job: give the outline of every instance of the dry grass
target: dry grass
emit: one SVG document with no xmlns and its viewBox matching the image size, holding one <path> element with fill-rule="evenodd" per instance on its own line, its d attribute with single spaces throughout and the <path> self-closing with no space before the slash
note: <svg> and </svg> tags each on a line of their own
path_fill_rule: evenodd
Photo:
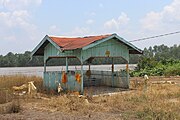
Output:
<svg viewBox="0 0 180 120">
<path fill-rule="evenodd" d="M 138 90 L 135 91 L 135 92 L 119 94 L 111 96 L 102 96 L 90 98 L 88 98 L 89 104 L 86 103 L 84 98 L 80 98 L 73 96 L 66 96 L 68 95 L 60 96 L 56 96 L 42 102 L 38 105 L 42 107 L 40 108 L 48 109 L 54 111 L 61 111 L 61 112 L 74 114 L 85 115 L 101 112 L 106 113 L 118 114 L 122 114 L 123 119 L 146 119 L 165 120 L 169 120 L 180 119 L 180 87 L 176 85 L 151 85 L 153 86 L 149 86 L 147 91 L 145 92 Z"/>
<path fill-rule="evenodd" d="M 23 84 L 28 83 L 30 81 L 34 81 L 34 83 L 38 90 L 42 90 L 42 78 L 40 77 L 33 76 L 29 77 L 31 76 L 17 75 L 10 75 L 8 76 L 0 76 L 0 99 L 1 97 L 0 101 L 0 105 L 1 103 L 5 103 L 8 102 L 13 101 L 11 100 L 15 98 L 13 94 L 12 87 L 15 86 L 19 86 Z"/>
<path fill-rule="evenodd" d="M 34 83 L 38 89 L 42 89 L 42 79 L 41 77 L 33 76 L 17 75 L 12 75 L 6 76 L 8 75 L 2 75 L 4 76 L 0 76 L 0 88 L 3 89 L 1 88 L 6 89 L 11 89 L 13 85 L 14 86 L 19 86 L 23 84 L 28 83 L 30 81 L 34 81 Z"/>
<path fill-rule="evenodd" d="M 34 81 L 34 83 L 38 90 L 42 90 L 42 78 L 34 76 L 29 77 L 31 76 L 17 75 L 11 75 L 7 76 L 0 76 L 0 109 L 3 109 L 1 110 L 0 111 L 0 113 L 4 113 L 2 112 L 5 111 L 8 113 L 15 113 L 19 112 L 20 108 L 21 110 L 20 105 L 21 104 L 19 98 L 19 97 L 14 95 L 12 89 L 13 86 L 19 86 L 23 84 L 28 83 L 30 81 Z M 6 104 L 10 106 L 9 107 L 5 107 L 4 109 L 4 103 L 8 103 Z M 8 108 L 8 110 L 5 109 Z"/>
<path fill-rule="evenodd" d="M 121 114 L 122 119 L 146 119 L 165 120 L 169 120 L 180 119 L 180 85 L 162 84 L 153 84 L 148 87 L 147 91 L 142 90 L 143 86 L 138 86 L 137 89 L 132 92 L 130 92 L 109 96 L 87 97 L 89 103 L 86 102 L 85 98 L 80 98 L 76 96 L 65 95 L 61 96 L 49 96 L 44 99 L 25 100 L 24 105 L 29 103 L 31 107 L 39 110 L 56 111 L 60 111 L 67 114 L 76 115 L 91 115 L 99 113 L 107 113 L 112 115 L 117 114 Z M 5 86 L 10 89 L 14 85 L 20 85 L 29 81 L 35 81 L 35 85 L 40 89 L 42 89 L 42 78 L 37 77 L 15 76 L 0 76 L 0 87 Z M 43 93 L 41 96 L 45 96 Z"/>
</svg>

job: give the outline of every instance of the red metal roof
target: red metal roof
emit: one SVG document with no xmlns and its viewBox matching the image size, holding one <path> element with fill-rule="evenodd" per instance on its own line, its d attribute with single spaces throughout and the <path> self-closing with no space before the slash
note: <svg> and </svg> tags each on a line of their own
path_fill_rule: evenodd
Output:
<svg viewBox="0 0 180 120">
<path fill-rule="evenodd" d="M 112 35 L 113 34 L 110 34 L 106 35 L 94 36 L 80 37 L 74 38 L 58 37 L 50 37 L 52 40 L 53 41 L 59 46 L 60 46 L 62 50 L 71 50 L 75 49 L 82 48 L 94 42 L 108 37 Z"/>
</svg>

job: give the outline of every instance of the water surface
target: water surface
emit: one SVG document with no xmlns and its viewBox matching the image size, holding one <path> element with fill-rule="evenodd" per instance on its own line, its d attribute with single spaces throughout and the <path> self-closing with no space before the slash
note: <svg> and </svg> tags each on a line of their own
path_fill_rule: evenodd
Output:
<svg viewBox="0 0 180 120">
<path fill-rule="evenodd" d="M 42 78 L 43 74 L 44 67 L 6 67 L 4 68 L 0 68 L 0 75 L 15 75 L 17 74 L 28 75 L 32 76 L 31 75 L 41 76 Z M 91 70 L 107 71 L 111 71 L 111 65 L 91 65 Z M 47 69 L 47 71 L 65 71 L 66 66 L 48 66 Z M 125 64 L 121 65 L 123 64 L 119 65 L 115 65 L 115 66 L 114 70 L 116 71 L 125 69 L 126 67 L 126 65 Z M 69 66 L 69 70 L 80 70 L 81 68 L 81 66 Z M 132 70 L 138 65 L 135 64 L 129 64 L 129 69 Z M 85 69 L 83 70 L 87 70 L 88 68 L 88 66 L 86 65 L 82 67 Z"/>
</svg>

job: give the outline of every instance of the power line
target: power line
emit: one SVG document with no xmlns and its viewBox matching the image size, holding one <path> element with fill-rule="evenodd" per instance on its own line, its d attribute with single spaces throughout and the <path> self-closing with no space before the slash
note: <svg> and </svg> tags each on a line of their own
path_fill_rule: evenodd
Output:
<svg viewBox="0 0 180 120">
<path fill-rule="evenodd" d="M 179 34 L 180 32 L 180 31 L 176 31 L 178 32 L 173 32 L 159 35 L 149 37 L 138 39 L 132 40 L 128 42 L 132 42 L 143 41 L 145 40 L 150 39 L 161 37 L 162 37 L 175 34 Z"/>
</svg>

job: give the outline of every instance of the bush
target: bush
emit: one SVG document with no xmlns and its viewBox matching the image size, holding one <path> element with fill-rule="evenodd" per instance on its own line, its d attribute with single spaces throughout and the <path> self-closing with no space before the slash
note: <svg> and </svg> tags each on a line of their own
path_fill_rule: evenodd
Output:
<svg viewBox="0 0 180 120">
<path fill-rule="evenodd" d="M 165 68 L 165 76 L 179 75 L 180 75 L 180 63 L 176 63 L 178 64 L 173 64 L 172 66 L 168 66 L 166 70 Z"/>
<path fill-rule="evenodd" d="M 146 74 L 150 76 L 171 76 L 180 75 L 180 60 L 165 60 L 157 62 L 158 61 L 154 62 L 149 60 L 155 60 L 153 59 L 144 59 L 140 62 L 144 62 L 142 63 L 138 63 L 138 68 L 134 70 L 136 71 L 131 71 L 130 74 L 131 77 L 136 76 L 144 76 Z M 150 65 L 151 64 L 153 65 Z"/>
</svg>

